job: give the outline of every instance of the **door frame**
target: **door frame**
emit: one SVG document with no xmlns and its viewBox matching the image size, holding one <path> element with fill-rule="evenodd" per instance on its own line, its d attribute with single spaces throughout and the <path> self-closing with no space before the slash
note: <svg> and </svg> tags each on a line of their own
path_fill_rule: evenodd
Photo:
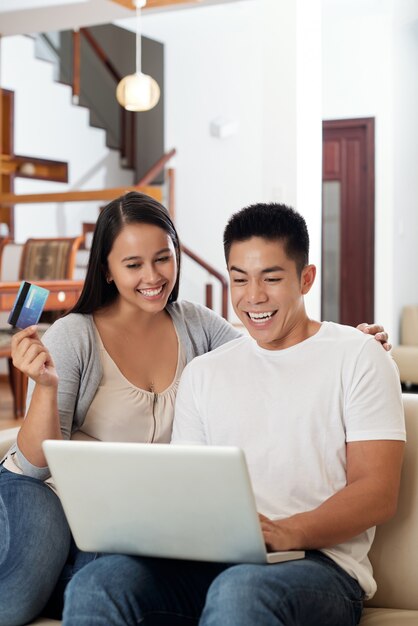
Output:
<svg viewBox="0 0 418 626">
<path fill-rule="evenodd" d="M 323 120 L 323 144 L 326 137 L 327 131 L 343 132 L 349 130 L 361 129 L 364 135 L 365 147 L 365 167 L 367 171 L 366 177 L 363 210 L 364 222 L 356 227 L 365 229 L 365 236 L 367 243 L 367 254 L 364 268 L 366 275 L 364 298 L 365 302 L 366 316 L 371 319 L 358 320 L 357 323 L 364 321 L 371 322 L 374 318 L 374 281 L 375 229 L 375 118 L 352 118 L 346 119 Z M 347 165 L 342 154 L 341 174 L 338 176 L 326 175 L 325 164 L 323 164 L 322 177 L 322 182 L 334 180 L 341 180 L 341 205 L 347 202 L 347 185 L 344 181 L 344 175 Z M 340 263 L 340 279 L 342 288 L 345 281 L 350 275 L 350 264 L 351 260 L 348 255 L 342 253 Z M 321 311 L 323 308 L 323 297 L 321 293 Z M 323 219 L 322 221 L 322 237 L 323 235 Z"/>
</svg>

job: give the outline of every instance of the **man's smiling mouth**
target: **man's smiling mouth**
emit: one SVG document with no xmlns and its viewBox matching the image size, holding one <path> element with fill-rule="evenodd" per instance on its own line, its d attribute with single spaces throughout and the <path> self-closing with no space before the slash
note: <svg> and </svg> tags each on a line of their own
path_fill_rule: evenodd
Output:
<svg viewBox="0 0 418 626">
<path fill-rule="evenodd" d="M 273 311 L 257 312 L 246 312 L 246 314 L 250 319 L 252 322 L 260 324 L 268 321 L 277 313 L 277 309 Z"/>
</svg>

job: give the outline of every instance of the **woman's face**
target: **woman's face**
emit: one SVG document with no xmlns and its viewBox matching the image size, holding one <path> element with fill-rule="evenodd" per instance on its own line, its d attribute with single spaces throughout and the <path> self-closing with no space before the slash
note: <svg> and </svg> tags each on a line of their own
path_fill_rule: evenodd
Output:
<svg viewBox="0 0 418 626">
<path fill-rule="evenodd" d="M 164 309 L 177 279 L 177 263 L 175 249 L 172 239 L 167 232 L 155 225 L 143 223 L 126 224 L 115 240 L 107 260 L 108 264 L 107 279 L 114 281 L 119 294 L 119 299 L 148 313 L 155 313 Z"/>
</svg>

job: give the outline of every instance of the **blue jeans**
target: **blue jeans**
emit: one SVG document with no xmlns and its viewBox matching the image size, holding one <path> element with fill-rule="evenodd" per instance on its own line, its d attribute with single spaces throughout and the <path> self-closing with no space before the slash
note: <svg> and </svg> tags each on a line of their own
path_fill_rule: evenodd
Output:
<svg viewBox="0 0 418 626">
<path fill-rule="evenodd" d="M 106 556 L 88 565 L 73 578 L 66 590 L 64 616 L 64 626 L 127 626 L 141 624 L 147 626 L 272 626 L 353 626 L 359 622 L 362 610 L 363 592 L 358 583 L 321 552 L 309 551 L 304 560 L 268 565 L 231 565 L 145 558 L 117 555 Z"/>
<path fill-rule="evenodd" d="M 16 474 L 0 466 L 0 626 L 19 626 L 33 620 L 42 612 L 52 617 L 61 617 L 64 589 L 74 572 L 95 556 L 79 552 L 75 547 L 60 501 L 54 492 L 40 480 Z"/>
</svg>

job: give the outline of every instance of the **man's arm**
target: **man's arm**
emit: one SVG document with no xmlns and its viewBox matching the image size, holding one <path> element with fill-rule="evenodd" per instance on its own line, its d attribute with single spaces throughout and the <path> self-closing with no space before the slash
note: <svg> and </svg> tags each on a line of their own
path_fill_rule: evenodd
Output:
<svg viewBox="0 0 418 626">
<path fill-rule="evenodd" d="M 330 547 L 348 540 L 366 530 L 391 518 L 396 510 L 404 446 L 404 441 L 378 440 L 374 441 L 356 441 L 347 444 L 347 486 L 312 511 L 294 515 L 286 519 L 273 521 L 260 514 L 262 529 L 265 541 L 270 550 L 315 549 Z"/>
</svg>

